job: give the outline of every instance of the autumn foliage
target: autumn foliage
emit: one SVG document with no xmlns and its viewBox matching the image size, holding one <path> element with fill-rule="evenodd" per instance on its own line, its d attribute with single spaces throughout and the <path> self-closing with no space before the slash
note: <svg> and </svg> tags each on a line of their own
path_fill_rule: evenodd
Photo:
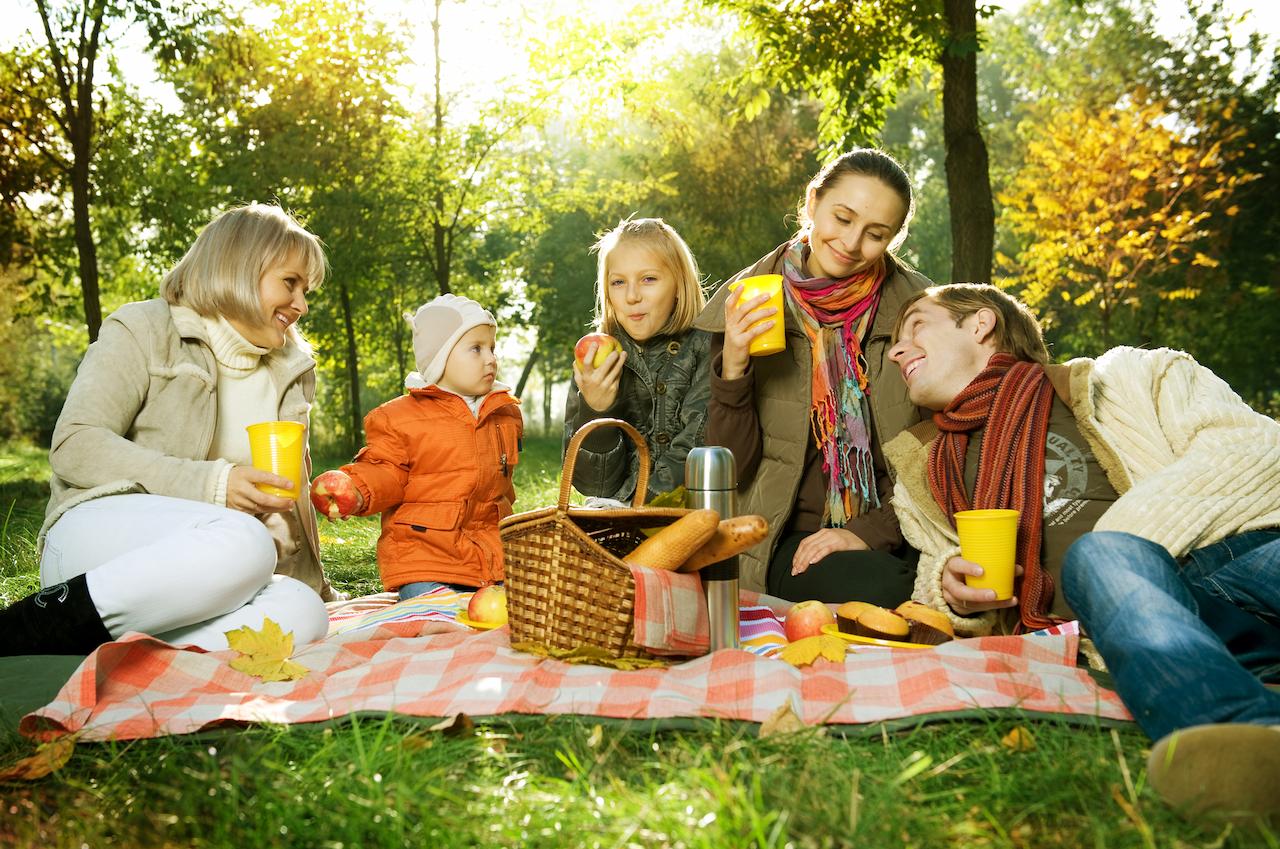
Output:
<svg viewBox="0 0 1280 849">
<path fill-rule="evenodd" d="M 1026 164 L 997 199 L 1003 204 L 1002 223 L 1021 243 L 1014 256 L 1002 254 L 997 259 L 1006 285 L 1014 289 L 1052 325 L 1060 307 L 1083 308 L 1094 315 L 1103 348 L 1114 344 L 1113 325 L 1121 310 L 1137 311 L 1146 302 L 1194 299 L 1211 279 L 1230 220 L 1239 211 L 1232 198 L 1237 189 L 1258 176 L 1234 167 L 1239 155 L 1233 145 L 1243 131 L 1237 130 L 1205 140 L 1161 102 L 1135 92 L 1124 104 L 1096 111 L 1081 105 L 1047 114 L 1042 122 L 1025 122 L 1020 129 L 1026 141 Z"/>
</svg>

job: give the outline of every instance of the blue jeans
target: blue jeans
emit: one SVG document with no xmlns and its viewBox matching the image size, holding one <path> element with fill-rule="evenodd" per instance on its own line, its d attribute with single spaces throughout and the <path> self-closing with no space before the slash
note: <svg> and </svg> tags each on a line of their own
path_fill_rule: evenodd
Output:
<svg viewBox="0 0 1280 849">
<path fill-rule="evenodd" d="M 1220 722 L 1280 724 L 1280 694 L 1266 688 L 1260 681 L 1280 679 L 1280 530 L 1244 533 L 1196 550 L 1178 562 L 1162 546 L 1125 532 L 1091 532 L 1078 539 L 1067 552 L 1063 570 L 1063 587 L 1067 600 L 1106 661 L 1119 694 L 1145 732 L 1154 740 L 1191 725 Z"/>
<path fill-rule="evenodd" d="M 398 591 L 400 601 L 430 593 L 443 588 L 450 588 L 460 592 L 472 592 L 477 588 L 434 581 L 418 581 L 406 584 L 400 587 Z"/>
</svg>

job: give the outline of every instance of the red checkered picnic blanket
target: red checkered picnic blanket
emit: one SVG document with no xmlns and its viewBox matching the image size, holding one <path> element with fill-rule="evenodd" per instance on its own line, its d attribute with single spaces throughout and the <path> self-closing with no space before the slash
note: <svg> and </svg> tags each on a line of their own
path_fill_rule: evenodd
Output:
<svg viewBox="0 0 1280 849">
<path fill-rule="evenodd" d="M 368 629 L 335 634 L 298 652 L 293 659 L 312 671 L 298 681 L 263 683 L 228 666 L 233 653 L 180 649 L 136 633 L 92 653 L 49 705 L 23 718 L 21 732 L 43 740 L 78 732 L 84 740 L 130 739 L 190 733 L 226 724 L 320 722 L 361 710 L 427 716 L 521 714 L 572 714 L 631 719 L 703 717 L 762 722 L 787 701 L 805 723 L 863 723 L 914 715 L 982 708 L 1007 708 L 1123 719 L 1129 716 L 1116 694 L 1098 687 L 1075 663 L 1077 635 L 994 637 L 955 641 L 929 650 L 855 649 L 842 664 L 821 661 L 805 669 L 743 650 L 725 650 L 666 668 L 621 671 L 542 658 L 510 649 L 507 628 L 478 633 L 444 621 L 396 621 Z"/>
</svg>

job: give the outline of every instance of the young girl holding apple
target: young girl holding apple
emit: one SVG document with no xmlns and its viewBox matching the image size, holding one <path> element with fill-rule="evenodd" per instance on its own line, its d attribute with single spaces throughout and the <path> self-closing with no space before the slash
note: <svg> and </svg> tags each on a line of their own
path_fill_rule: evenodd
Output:
<svg viewBox="0 0 1280 849">
<path fill-rule="evenodd" d="M 319 240 L 277 205 L 251 204 L 223 212 L 204 228 L 186 254 L 162 279 L 159 298 L 124 305 L 107 318 L 83 359 L 55 427 L 50 451 L 51 497 L 39 537 L 41 590 L 0 613 L 0 655 L 83 654 L 132 630 L 212 650 L 227 648 L 226 631 L 245 626 L 259 629 L 269 616 L 301 646 L 324 636 L 329 622 L 323 601 L 335 597 L 321 567 L 315 516 L 306 496 L 305 480 L 293 482 L 252 467 L 246 425 L 284 419 L 306 425 L 315 387 L 315 362 L 296 324 L 308 312 L 307 297 L 323 280 L 327 263 Z M 302 489 L 297 498 L 264 492 L 260 486 Z"/>
<path fill-rule="evenodd" d="M 492 314 L 473 300 L 446 293 L 421 307 L 411 319 L 416 370 L 405 378 L 408 393 L 378 406 L 365 417 L 366 444 L 351 463 L 318 476 L 311 490 L 316 509 L 331 518 L 382 513 L 382 532 L 376 549 L 383 587 L 406 599 L 446 587 L 469 591 L 503 582 L 505 562 L 497 525 L 511 513 L 515 495 L 512 483 L 524 426 L 517 401 L 497 378 L 496 322 Z"/>
<path fill-rule="evenodd" d="M 575 352 L 574 379 L 566 404 L 564 446 L 580 426 L 598 418 L 620 418 L 635 426 L 646 440 L 650 456 L 648 492 L 642 494 L 647 500 L 684 483 L 684 462 L 690 449 L 703 444 L 709 388 L 710 334 L 692 327 L 705 302 L 694 257 L 680 235 L 660 218 L 627 219 L 601 237 L 593 248 L 598 255 L 596 334 L 589 334 Z M 604 428 L 585 439 L 576 462 L 573 483 L 581 494 L 630 502 L 634 495 L 639 473 L 637 450 L 619 429 Z"/>
</svg>

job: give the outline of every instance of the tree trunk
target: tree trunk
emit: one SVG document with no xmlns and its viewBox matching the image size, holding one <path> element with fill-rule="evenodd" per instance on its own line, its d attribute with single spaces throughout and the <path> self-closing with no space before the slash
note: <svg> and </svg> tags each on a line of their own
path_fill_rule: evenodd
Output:
<svg viewBox="0 0 1280 849">
<path fill-rule="evenodd" d="M 444 222 L 447 218 L 443 190 L 437 189 L 433 196 L 434 216 L 432 227 L 435 275 L 440 294 L 450 294 L 449 232 Z M 441 80 L 440 34 L 441 30 L 440 15 L 442 0 L 435 0 L 433 17 L 431 23 L 433 33 L 434 75 L 433 133 L 436 161 L 441 162 L 443 145 L 444 107 Z"/>
<path fill-rule="evenodd" d="M 96 245 L 92 231 L 90 211 L 92 190 L 89 167 L 91 155 L 91 114 L 80 113 L 74 127 L 72 181 L 74 234 L 78 255 L 78 267 L 82 293 L 83 308 L 90 343 L 97 340 L 102 322 Z"/>
<path fill-rule="evenodd" d="M 552 386 L 552 379 L 545 368 L 543 370 L 543 430 L 544 434 L 551 434 L 551 429 Z"/>
<path fill-rule="evenodd" d="M 75 54 L 65 54 L 53 33 L 48 5 L 38 0 L 37 5 L 50 51 L 50 59 L 56 79 L 62 110 L 60 124 L 72 151 L 70 178 L 72 189 L 74 235 L 77 249 L 84 313 L 90 343 L 96 341 L 102 322 L 98 265 L 90 212 L 93 199 L 91 172 L 94 132 L 94 75 L 106 4 L 84 5 L 79 20 L 79 38 L 74 42 Z"/>
<path fill-rule="evenodd" d="M 990 184 L 987 149 L 979 128 L 976 78 L 977 26 L 975 0 L 943 0 L 951 37 L 942 55 L 945 156 L 952 242 L 951 282 L 990 282 L 992 274 L 994 234 L 994 210 Z"/>
<path fill-rule="evenodd" d="M 540 354 L 536 347 L 536 340 L 535 347 L 531 353 L 523 369 L 517 384 L 514 390 L 514 394 L 517 398 L 521 397 L 532 370 L 539 359 Z"/>
<path fill-rule="evenodd" d="M 349 391 L 351 423 L 351 431 L 350 450 L 353 456 L 363 442 L 362 417 L 360 406 L 360 389 L 358 361 L 350 292 L 344 280 L 339 285 L 341 309 L 347 346 L 347 370 L 349 382 Z"/>
<path fill-rule="evenodd" d="M 451 294 L 448 237 L 447 229 L 439 222 L 445 215 L 443 194 L 437 194 L 435 200 L 438 219 L 433 225 L 433 248 L 435 255 L 435 268 L 439 294 Z"/>
<path fill-rule="evenodd" d="M 394 347 L 397 370 L 397 374 L 404 376 L 408 373 L 411 360 L 411 340 L 412 326 L 404 317 L 403 302 L 400 297 L 396 296 L 393 303 L 391 319 L 393 345 Z"/>
</svg>

